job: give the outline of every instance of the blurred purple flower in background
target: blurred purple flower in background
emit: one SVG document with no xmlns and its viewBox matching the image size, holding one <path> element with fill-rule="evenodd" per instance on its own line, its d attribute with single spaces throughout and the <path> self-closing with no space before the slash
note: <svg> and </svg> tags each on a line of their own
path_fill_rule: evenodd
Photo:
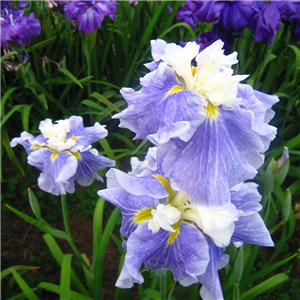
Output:
<svg viewBox="0 0 300 300">
<path fill-rule="evenodd" d="M 79 26 L 79 30 L 86 33 L 90 33 L 95 30 L 101 27 L 101 24 L 105 16 L 109 16 L 113 21 L 116 17 L 116 10 L 118 3 L 114 1 L 70 1 L 72 2 L 64 6 L 64 10 L 67 15 L 68 20 L 73 19 Z"/>
<path fill-rule="evenodd" d="M 28 163 L 40 169 L 42 173 L 38 179 L 38 184 L 41 189 L 52 194 L 57 195 L 68 193 L 73 193 L 75 189 L 74 184 L 76 180 L 81 186 L 87 186 L 91 184 L 94 178 L 97 180 L 103 180 L 97 173 L 102 168 L 114 166 L 114 161 L 100 155 L 97 150 L 92 148 L 91 144 L 106 136 L 108 131 L 97 122 L 94 126 L 88 127 L 83 127 L 83 121 L 81 117 L 73 116 L 68 119 L 58 121 L 54 125 L 49 118 L 40 122 L 39 128 L 42 133 L 36 137 L 24 131 L 19 138 L 14 138 L 11 142 L 12 147 L 21 144 L 26 150 L 28 154 Z"/>
<path fill-rule="evenodd" d="M 9 47 L 8 41 L 12 41 L 16 42 L 21 45 L 28 43 L 30 43 L 32 38 L 40 34 L 41 28 L 40 22 L 35 17 L 33 12 L 30 13 L 28 17 L 26 17 L 22 9 L 27 7 L 28 3 L 25 1 L 20 1 L 19 6 L 19 10 L 12 7 L 4 0 L 1 4 L 1 46 Z"/>
<path fill-rule="evenodd" d="M 293 21 L 299 24 L 300 22 L 300 1 L 270 1 L 270 3 L 276 5 L 277 8 L 280 13 L 282 21 Z"/>
<path fill-rule="evenodd" d="M 265 44 L 269 44 L 273 43 L 274 37 L 276 34 L 277 30 L 281 27 L 280 18 L 280 14 L 275 4 L 270 4 L 268 5 L 264 5 L 260 11 L 255 15 L 254 20 L 252 24 L 254 25 L 250 26 L 250 28 L 255 30 L 254 42 L 257 42 L 262 40 Z"/>
</svg>

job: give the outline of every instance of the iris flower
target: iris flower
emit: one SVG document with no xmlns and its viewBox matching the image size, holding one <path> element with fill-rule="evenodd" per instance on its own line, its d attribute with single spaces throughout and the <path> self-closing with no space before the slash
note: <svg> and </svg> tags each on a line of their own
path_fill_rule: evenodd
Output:
<svg viewBox="0 0 300 300">
<path fill-rule="evenodd" d="M 218 273 L 218 269 L 225 267 L 228 262 L 228 256 L 222 253 L 230 242 L 245 242 L 265 246 L 274 246 L 269 234 L 258 212 L 261 208 L 259 202 L 261 198 L 257 190 L 257 185 L 252 183 L 242 184 L 231 191 L 231 203 L 225 206 L 215 206 L 210 203 L 209 199 L 205 199 L 200 203 L 185 193 L 173 189 L 166 177 L 159 175 L 140 177 L 134 176 L 112 168 L 107 174 L 107 189 L 99 191 L 98 195 L 117 206 L 121 209 L 123 219 L 121 228 L 121 232 L 127 240 L 123 243 L 127 250 L 123 267 L 116 286 L 123 288 L 131 288 L 134 283 L 143 283 L 143 278 L 140 269 L 143 263 L 148 271 L 151 267 L 157 270 L 164 269 L 170 269 L 173 273 L 174 279 L 185 287 L 197 282 L 202 282 L 201 296 L 206 300 L 223 299 Z"/>
<path fill-rule="evenodd" d="M 265 152 L 276 135 L 276 128 L 268 124 L 274 115 L 271 106 L 279 100 L 276 96 L 272 96 L 256 91 L 249 85 L 238 83 L 248 77 L 247 75 L 233 75 L 232 65 L 238 62 L 236 52 L 226 56 L 222 49 L 223 43 L 220 39 L 199 53 L 199 46 L 193 42 L 188 42 L 184 48 L 174 44 L 168 44 L 162 40 L 151 41 L 153 62 L 145 65 L 152 71 L 141 79 L 142 90 L 137 91 L 127 87 L 120 90 L 128 105 L 126 109 L 113 117 L 120 119 L 120 127 L 125 127 L 136 133 L 135 138 L 148 139 L 159 147 L 157 154 L 162 163 L 162 170 L 166 175 L 175 189 L 183 191 L 197 199 L 208 199 L 215 204 L 230 203 L 230 189 L 239 183 L 255 176 L 259 167 L 263 164 Z"/>
<path fill-rule="evenodd" d="M 64 10 L 67 15 L 68 20 L 73 19 L 79 26 L 79 30 L 86 33 L 90 33 L 95 30 L 101 27 L 101 24 L 105 16 L 109 16 L 113 21 L 116 16 L 116 8 L 118 3 L 114 1 L 70 1 L 72 2 L 64 6 Z"/>
<path fill-rule="evenodd" d="M 57 121 L 54 125 L 49 118 L 40 122 L 39 129 L 42 133 L 36 137 L 26 132 L 22 132 L 20 138 L 14 138 L 11 142 L 12 147 L 21 144 L 26 150 L 28 154 L 28 163 L 40 169 L 41 173 L 38 179 L 38 184 L 41 189 L 52 194 L 57 195 L 68 193 L 73 193 L 75 189 L 74 185 L 75 181 L 83 186 L 87 186 L 91 184 L 93 179 L 103 180 L 97 173 L 101 168 L 114 166 L 114 161 L 100 155 L 96 149 L 92 148 L 91 144 L 106 136 L 108 131 L 98 123 L 91 127 L 83 127 L 83 121 L 81 117 L 73 116 L 68 119 Z"/>
<path fill-rule="evenodd" d="M 22 9 L 20 9 L 26 7 L 27 1 L 20 1 L 19 9 L 12 8 L 6 1 L 1 1 L 1 45 L 5 47 L 9 47 L 8 41 L 12 41 L 16 42 L 21 45 L 28 43 L 30 43 L 32 38 L 40 34 L 41 28 L 40 22 L 35 17 L 33 12 L 30 13 L 28 17 L 26 17 Z"/>
</svg>

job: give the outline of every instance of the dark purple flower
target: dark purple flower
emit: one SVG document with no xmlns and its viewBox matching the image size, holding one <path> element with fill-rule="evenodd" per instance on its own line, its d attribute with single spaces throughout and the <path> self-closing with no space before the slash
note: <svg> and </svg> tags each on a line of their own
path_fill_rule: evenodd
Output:
<svg viewBox="0 0 300 300">
<path fill-rule="evenodd" d="M 283 21 L 293 21 L 299 24 L 300 22 L 300 1 L 270 1 L 270 3 L 275 4 L 277 8 L 280 13 L 281 17 Z"/>
<path fill-rule="evenodd" d="M 116 8 L 118 3 L 114 1 L 70 1 L 72 2 L 64 6 L 64 10 L 67 15 L 68 20 L 73 19 L 79 26 L 79 30 L 86 33 L 90 33 L 96 29 L 100 28 L 103 20 L 105 16 L 109 16 L 113 21 L 116 16 Z"/>
<path fill-rule="evenodd" d="M 274 36 L 276 35 L 276 31 L 281 27 L 280 18 L 280 14 L 278 10 L 276 5 L 272 3 L 268 5 L 264 5 L 261 10 L 254 18 L 254 22 L 250 27 L 250 28 L 255 30 L 254 42 L 258 42 L 258 41 L 262 40 L 264 44 L 269 44 L 273 43 Z"/>
<path fill-rule="evenodd" d="M 6 2 L 1 2 L 1 45 L 5 47 L 9 47 L 8 41 L 12 41 L 16 42 L 21 45 L 28 43 L 30 43 L 32 38 L 40 34 L 41 29 L 41 25 L 39 20 L 35 19 L 34 13 L 31 12 L 28 17 L 25 16 L 23 11 L 18 9 L 18 10 L 12 7 Z"/>
<path fill-rule="evenodd" d="M 221 11 L 220 10 L 219 18 L 217 22 L 222 27 L 232 32 L 236 32 L 248 26 L 256 12 L 255 8 L 253 6 L 253 1 L 221 1 L 224 5 Z"/>
<path fill-rule="evenodd" d="M 216 3 L 216 1 L 186 1 L 185 5 L 180 7 L 177 13 L 177 17 L 180 22 L 184 22 L 188 24 L 193 28 L 195 28 L 195 23 L 199 23 L 197 22 L 202 21 L 209 23 L 217 20 L 218 18 L 219 12 L 222 8 L 224 4 L 222 3 Z"/>
</svg>

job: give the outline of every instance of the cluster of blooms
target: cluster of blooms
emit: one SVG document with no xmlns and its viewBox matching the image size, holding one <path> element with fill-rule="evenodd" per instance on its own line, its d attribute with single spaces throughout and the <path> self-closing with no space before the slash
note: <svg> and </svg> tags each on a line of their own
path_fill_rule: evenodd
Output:
<svg viewBox="0 0 300 300">
<path fill-rule="evenodd" d="M 102 180 L 102 178 L 96 173 L 101 169 L 105 167 L 114 167 L 114 161 L 100 155 L 96 149 L 92 148 L 91 144 L 106 136 L 108 131 L 98 123 L 91 127 L 83 127 L 83 121 L 81 117 L 73 116 L 68 119 L 58 121 L 54 125 L 49 118 L 40 122 L 39 129 L 42 133 L 36 137 L 26 132 L 22 132 L 20 138 L 14 138 L 11 142 L 12 147 L 21 144 L 26 150 L 28 154 L 28 163 L 36 167 L 41 170 L 41 174 L 38 180 L 38 184 L 41 189 L 52 194 L 57 195 L 68 193 L 73 193 L 75 188 L 74 185 L 75 181 L 83 186 L 87 186 L 91 184 L 93 179 Z"/>
<path fill-rule="evenodd" d="M 266 44 L 272 43 L 277 30 L 281 27 L 280 18 L 283 22 L 292 21 L 297 24 L 295 32 L 297 40 L 299 38 L 300 12 L 300 1 L 291 2 L 289 1 L 268 1 L 268 5 L 263 1 L 186 1 L 186 4 L 179 9 L 177 13 L 177 17 L 179 21 L 184 22 L 195 28 L 195 24 L 201 21 L 209 23 L 215 21 L 212 31 L 200 34 L 197 42 L 202 44 L 206 47 L 218 39 L 222 39 L 225 43 L 227 52 L 229 50 L 235 38 L 241 36 L 241 30 L 247 27 L 255 32 L 254 38 L 254 42 L 262 41 Z"/>
<path fill-rule="evenodd" d="M 153 61 L 145 65 L 150 71 L 141 81 L 142 88 L 138 91 L 125 87 L 121 91 L 129 106 L 123 111 L 113 117 L 120 119 L 120 127 L 128 128 L 137 134 L 134 138 L 149 139 L 156 147 L 150 148 L 144 162 L 140 162 L 136 157 L 132 159 L 132 172 L 128 174 L 112 168 L 107 174 L 107 189 L 97 192 L 100 196 L 119 207 L 123 217 L 121 232 L 127 240 L 122 245 L 128 249 L 122 271 L 116 285 L 123 288 L 130 288 L 135 283 L 143 283 L 143 278 L 139 270 L 144 263 L 146 269 L 171 269 L 174 277 L 181 285 L 186 286 L 199 281 L 202 285 L 200 293 L 204 300 L 223 299 L 222 291 L 218 275 L 218 269 L 225 267 L 229 259 L 224 252 L 231 241 L 239 245 L 244 242 L 264 246 L 274 246 L 270 235 L 259 214 L 261 197 L 257 190 L 257 184 L 242 182 L 254 177 L 265 159 L 262 153 L 267 150 L 271 141 L 276 136 L 276 128 L 267 124 L 274 115 L 271 106 L 279 100 L 275 97 L 254 90 L 251 86 L 238 83 L 248 77 L 243 75 L 233 75 L 232 65 L 238 62 L 236 52 L 226 56 L 222 48 L 224 44 L 220 39 L 199 53 L 199 46 L 194 42 L 188 42 L 185 47 L 159 40 L 151 41 Z"/>
<path fill-rule="evenodd" d="M 23 9 L 29 5 L 26 1 L 20 1 L 18 9 L 11 7 L 8 2 L 12 1 L 1 1 L 1 46 L 9 47 L 8 41 L 12 41 L 16 42 L 21 45 L 28 43 L 30 43 L 32 38 L 40 34 L 41 28 L 40 22 L 35 17 L 32 11 L 27 18 L 25 15 Z"/>
</svg>

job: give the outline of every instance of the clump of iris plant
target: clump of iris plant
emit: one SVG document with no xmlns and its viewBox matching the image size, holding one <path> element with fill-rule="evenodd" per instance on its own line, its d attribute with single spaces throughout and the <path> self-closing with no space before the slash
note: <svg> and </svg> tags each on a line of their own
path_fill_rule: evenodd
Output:
<svg viewBox="0 0 300 300">
<path fill-rule="evenodd" d="M 36 137 L 24 131 L 19 138 L 14 138 L 11 142 L 12 147 L 21 144 L 26 150 L 28 154 L 28 163 L 42 171 L 38 179 L 38 184 L 41 189 L 52 194 L 57 195 L 68 193 L 73 193 L 75 189 L 74 183 L 76 182 L 83 186 L 87 186 L 91 184 L 94 177 L 97 181 L 103 179 L 97 174 L 100 169 L 114 166 L 114 161 L 100 155 L 96 149 L 92 148 L 91 144 L 106 136 L 108 131 L 98 123 L 91 127 L 84 127 L 82 118 L 77 116 L 73 116 L 68 119 L 57 121 L 54 125 L 49 118 L 40 122 L 39 129 L 42 133 Z"/>
<path fill-rule="evenodd" d="M 113 21 L 116 17 L 116 10 L 118 3 L 114 1 L 70 1 L 72 2 L 64 6 L 64 10 L 67 15 L 68 20 L 74 20 L 79 26 L 79 30 L 86 33 L 90 33 L 95 30 L 101 27 L 101 24 L 105 16 L 109 16 Z"/>
<path fill-rule="evenodd" d="M 185 287 L 197 282 L 203 284 L 199 294 L 206 300 L 219 300 L 223 297 L 218 271 L 227 265 L 229 258 L 224 252 L 231 242 L 241 246 L 243 242 L 269 247 L 274 245 L 267 229 L 259 214 L 261 197 L 257 190 L 257 185 L 246 181 L 253 178 L 264 161 L 264 154 L 276 134 L 276 128 L 268 124 L 273 117 L 272 105 L 278 101 L 278 97 L 265 94 L 255 90 L 249 85 L 240 83 L 249 75 L 233 75 L 232 65 L 238 62 L 236 52 L 224 55 L 224 42 L 218 40 L 199 53 L 199 46 L 194 42 L 189 42 L 183 47 L 159 39 L 151 41 L 153 61 L 145 65 L 151 71 L 140 80 L 142 88 L 137 91 L 130 88 L 122 88 L 121 93 L 128 104 L 127 108 L 113 117 L 120 119 L 120 127 L 128 128 L 136 134 L 135 139 L 148 139 L 156 146 L 149 149 L 145 161 L 141 162 L 136 158 L 132 158 L 132 171 L 128 174 L 112 168 L 107 174 L 107 189 L 97 192 L 100 196 L 119 207 L 123 217 L 121 232 L 126 240 L 123 245 L 127 250 L 123 267 L 116 286 L 130 289 L 134 283 L 143 283 L 143 277 L 139 269 L 144 264 L 146 269 L 168 269 L 172 271 L 175 280 Z"/>
<path fill-rule="evenodd" d="M 214 22 L 212 31 L 205 33 L 201 33 L 196 42 L 203 44 L 201 50 L 221 38 L 225 43 L 225 49 L 228 54 L 235 38 L 242 36 L 242 30 L 247 27 L 254 31 L 254 42 L 261 41 L 266 44 L 272 44 L 277 31 L 281 27 L 280 18 L 284 21 L 288 20 L 293 21 L 299 24 L 299 17 L 300 1 L 293 2 L 285 1 L 268 1 L 268 4 L 263 1 L 186 1 L 185 5 L 179 8 L 176 16 L 180 22 L 184 22 L 195 28 L 196 23 L 202 21 L 207 23 Z"/>
<path fill-rule="evenodd" d="M 27 17 L 22 9 L 27 6 L 27 1 L 20 1 L 18 10 L 10 6 L 7 1 L 1 1 L 1 46 L 9 47 L 8 41 L 12 41 L 17 43 L 21 45 L 31 42 L 31 39 L 39 35 L 41 30 L 41 25 L 40 21 L 36 19 L 32 11 Z"/>
</svg>

